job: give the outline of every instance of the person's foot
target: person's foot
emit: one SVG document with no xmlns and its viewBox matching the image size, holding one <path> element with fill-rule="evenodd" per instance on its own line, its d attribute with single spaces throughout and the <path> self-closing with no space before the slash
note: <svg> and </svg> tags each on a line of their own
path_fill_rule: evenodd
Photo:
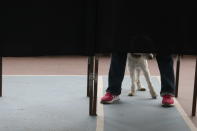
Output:
<svg viewBox="0 0 197 131">
<path fill-rule="evenodd" d="M 101 103 L 104 104 L 111 104 L 119 100 L 119 96 L 118 95 L 114 95 L 108 92 L 106 92 L 106 93 L 101 99 Z"/>
<path fill-rule="evenodd" d="M 163 97 L 162 102 L 162 106 L 167 107 L 175 106 L 174 105 L 174 103 L 173 96 L 169 95 L 163 95 L 165 96 L 161 96 Z"/>
</svg>

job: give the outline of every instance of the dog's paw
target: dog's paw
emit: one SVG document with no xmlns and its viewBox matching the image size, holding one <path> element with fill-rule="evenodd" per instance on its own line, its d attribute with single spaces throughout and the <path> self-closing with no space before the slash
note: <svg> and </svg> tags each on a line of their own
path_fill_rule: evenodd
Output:
<svg viewBox="0 0 197 131">
<path fill-rule="evenodd" d="M 152 99 L 157 99 L 157 96 L 152 96 Z"/>
<path fill-rule="evenodd" d="M 150 90 L 150 93 L 153 99 L 156 99 L 158 95 L 157 94 L 154 90 L 152 90 L 154 91 Z"/>
<path fill-rule="evenodd" d="M 136 94 L 132 92 L 131 92 L 127 95 L 130 96 L 134 96 Z"/>
<path fill-rule="evenodd" d="M 156 93 L 152 93 L 151 95 L 153 99 L 157 99 L 157 94 Z"/>
<path fill-rule="evenodd" d="M 138 91 L 146 91 L 146 89 L 144 88 L 138 88 Z"/>
</svg>

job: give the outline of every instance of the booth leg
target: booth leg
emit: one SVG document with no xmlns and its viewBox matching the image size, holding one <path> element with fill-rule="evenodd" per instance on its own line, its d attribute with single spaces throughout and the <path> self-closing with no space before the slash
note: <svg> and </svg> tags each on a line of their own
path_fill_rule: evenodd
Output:
<svg viewBox="0 0 197 131">
<path fill-rule="evenodd" d="M 91 96 L 90 95 L 90 80 L 91 66 L 91 56 L 88 57 L 87 71 L 87 97 Z"/>
<path fill-rule="evenodd" d="M 178 55 L 177 58 L 176 71 L 176 77 L 175 90 L 175 97 L 178 97 L 178 92 L 179 80 L 180 66 L 180 55 Z"/>
<path fill-rule="evenodd" d="M 93 111 L 92 112 L 95 117 L 97 115 L 96 111 L 97 113 L 97 97 L 98 83 L 98 63 L 99 61 L 98 58 L 99 60 L 98 56 L 95 56 L 94 63 L 94 84 L 93 88 L 94 86 L 93 91 L 93 97 L 94 95 L 93 100 L 93 105 L 92 109 Z"/>
<path fill-rule="evenodd" d="M 2 97 L 2 57 L 0 57 L 0 97 Z"/>
<path fill-rule="evenodd" d="M 98 79 L 98 56 L 90 56 L 88 59 L 88 75 L 87 80 L 88 78 L 87 82 L 88 80 L 87 87 L 87 94 L 89 97 L 89 115 L 91 116 L 95 116 L 97 115 L 96 111 L 97 113 L 97 95 Z"/>
<path fill-rule="evenodd" d="M 192 111 L 192 116 L 195 116 L 196 114 L 196 109 L 197 95 L 197 58 L 196 61 L 195 74 L 194 85 L 193 98 Z"/>
<path fill-rule="evenodd" d="M 88 77 L 89 81 L 88 86 L 89 100 L 89 115 L 92 116 L 93 114 L 92 108 L 93 106 L 93 90 L 94 82 L 93 84 L 94 80 L 94 77 L 93 79 L 94 75 L 94 56 L 90 56 L 89 59 L 90 64 L 89 67 L 89 76 Z"/>
</svg>

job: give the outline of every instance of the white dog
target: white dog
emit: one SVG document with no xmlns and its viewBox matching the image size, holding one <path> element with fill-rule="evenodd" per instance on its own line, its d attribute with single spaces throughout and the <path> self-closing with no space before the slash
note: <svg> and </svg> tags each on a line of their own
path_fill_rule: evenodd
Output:
<svg viewBox="0 0 197 131">
<path fill-rule="evenodd" d="M 153 99 L 156 99 L 157 97 L 157 95 L 154 89 L 150 79 L 150 74 L 149 72 L 147 59 L 153 59 L 153 54 L 143 53 L 128 53 L 127 59 L 128 63 L 128 68 L 130 73 L 131 81 L 132 79 L 131 92 L 127 95 L 132 96 L 134 96 L 136 92 L 136 86 L 138 89 L 138 91 L 145 91 L 145 88 L 142 88 L 140 81 L 140 71 L 142 70 L 146 80 L 150 93 Z"/>
</svg>

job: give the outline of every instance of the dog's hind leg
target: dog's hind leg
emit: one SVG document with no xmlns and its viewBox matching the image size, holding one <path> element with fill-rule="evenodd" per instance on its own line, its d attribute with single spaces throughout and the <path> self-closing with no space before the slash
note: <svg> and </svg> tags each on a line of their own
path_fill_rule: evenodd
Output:
<svg viewBox="0 0 197 131">
<path fill-rule="evenodd" d="M 146 60 L 144 64 L 142 64 L 146 67 L 142 67 L 143 72 L 148 85 L 149 90 L 151 95 L 153 99 L 156 99 L 157 97 L 156 91 L 154 89 L 151 82 L 150 77 L 150 73 L 148 68 L 148 64 Z"/>
<path fill-rule="evenodd" d="M 131 61 L 128 62 L 129 64 L 129 70 L 131 81 L 131 92 L 127 95 L 130 96 L 134 96 L 136 92 L 136 78 L 135 75 L 136 77 L 135 73 L 135 69 L 136 68 L 132 67 L 131 63 L 129 63 Z"/>
<path fill-rule="evenodd" d="M 138 91 L 145 91 L 146 89 L 141 86 L 140 77 L 140 71 L 141 71 L 138 67 L 136 70 L 136 76 L 137 74 L 136 78 L 138 79 L 136 79 Z"/>
</svg>

